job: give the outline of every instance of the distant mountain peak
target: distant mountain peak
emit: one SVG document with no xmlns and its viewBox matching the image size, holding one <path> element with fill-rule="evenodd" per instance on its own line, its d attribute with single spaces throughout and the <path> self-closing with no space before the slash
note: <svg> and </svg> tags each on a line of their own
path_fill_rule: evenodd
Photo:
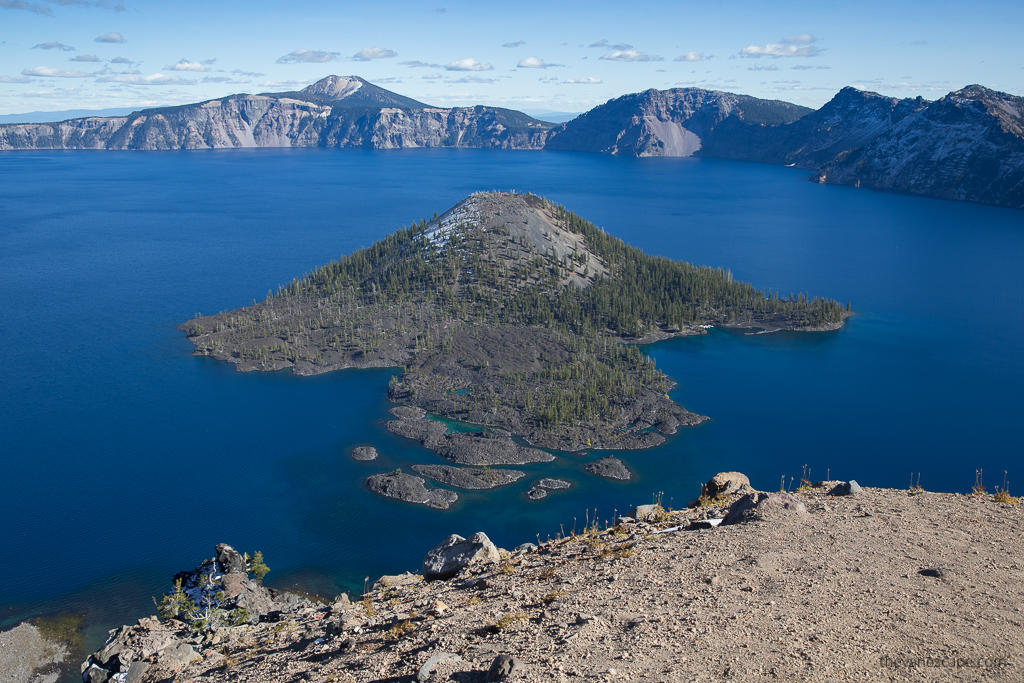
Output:
<svg viewBox="0 0 1024 683">
<path fill-rule="evenodd" d="M 338 100 L 344 99 L 359 90 L 366 82 L 362 78 L 355 76 L 344 76 L 330 75 L 303 89 L 302 92 L 313 95 L 317 95 Z"/>
</svg>

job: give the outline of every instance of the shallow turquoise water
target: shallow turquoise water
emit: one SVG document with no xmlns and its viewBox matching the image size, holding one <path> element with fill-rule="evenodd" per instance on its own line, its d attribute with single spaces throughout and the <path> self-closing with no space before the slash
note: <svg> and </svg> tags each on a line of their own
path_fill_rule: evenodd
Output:
<svg viewBox="0 0 1024 683">
<path fill-rule="evenodd" d="M 618 158 L 580 154 L 455 150 L 237 150 L 177 153 L 13 153 L 0 156 L 0 337 L 5 370 L 0 375 L 0 540 L 0 625 L 43 611 L 72 608 L 88 614 L 91 642 L 102 639 L 106 628 L 153 610 L 148 597 L 162 590 L 172 572 L 193 567 L 221 541 L 264 553 L 273 571 L 267 581 L 327 593 L 361 586 L 365 577 L 417 568 L 424 553 L 445 535 L 483 530 L 505 548 L 570 528 L 595 510 L 602 520 L 663 490 L 666 501 L 680 506 L 716 470 L 740 470 L 768 490 L 810 466 L 813 478 L 855 478 L 865 485 L 905 487 L 914 471 L 929 490 L 967 491 L 982 467 L 988 484 L 1024 479 L 1021 444 L 1024 374 L 1024 212 L 811 184 L 794 169 L 712 160 Z M 361 485 L 367 474 L 440 459 L 385 430 L 389 370 L 340 372 L 313 378 L 234 372 L 232 366 L 190 356 L 191 345 L 174 326 L 194 315 L 239 307 L 298 274 L 485 189 L 529 190 L 558 201 L 645 251 L 731 269 L 737 277 L 784 292 L 808 291 L 852 302 L 857 315 L 836 333 L 756 335 L 712 330 L 708 336 L 664 342 L 647 349 L 679 384 L 672 397 L 713 421 L 673 437 L 661 448 L 622 455 L 637 477 L 626 484 L 589 477 L 575 455 L 528 467 L 531 476 L 496 492 L 462 492 L 454 509 L 443 513 L 377 498 Z M 522 494 L 541 476 L 565 477 L 574 487 L 531 503 Z M 347 457 L 352 445 L 375 444 L 381 459 L 363 464 Z"/>
</svg>

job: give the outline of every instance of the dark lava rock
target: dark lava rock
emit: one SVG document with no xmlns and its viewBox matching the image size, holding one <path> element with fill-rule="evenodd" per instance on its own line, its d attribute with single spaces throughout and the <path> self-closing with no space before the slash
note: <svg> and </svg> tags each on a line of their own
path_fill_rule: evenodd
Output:
<svg viewBox="0 0 1024 683">
<path fill-rule="evenodd" d="M 487 673 L 486 682 L 500 682 L 523 674 L 525 668 L 522 662 L 517 658 L 507 655 L 499 655 L 493 661 Z"/>
<path fill-rule="evenodd" d="M 631 473 L 619 459 L 609 456 L 588 464 L 585 468 L 589 473 L 608 478 L 620 480 L 628 480 L 632 478 Z"/>
<path fill-rule="evenodd" d="M 922 575 L 935 578 L 946 579 L 950 578 L 952 572 L 944 568 L 938 567 L 936 568 L 923 569 L 918 573 Z"/>
<path fill-rule="evenodd" d="M 360 446 L 353 448 L 350 454 L 353 459 L 359 461 L 372 461 L 378 457 L 378 452 L 374 447 L 366 446 Z"/>
<path fill-rule="evenodd" d="M 398 472 L 371 475 L 366 481 L 368 488 L 375 493 L 406 502 L 426 505 L 438 509 L 446 509 L 459 498 L 455 492 L 439 489 L 427 489 L 422 478 Z"/>
<path fill-rule="evenodd" d="M 722 523 L 726 525 L 769 519 L 776 515 L 787 514 L 806 514 L 806 509 L 802 501 L 788 493 L 772 493 L 754 492 L 743 496 L 732 504 Z"/>
<path fill-rule="evenodd" d="M 547 489 L 539 486 L 533 486 L 525 495 L 531 500 L 539 500 L 545 498 L 548 494 Z"/>
<path fill-rule="evenodd" d="M 518 445 L 513 441 L 509 432 L 498 429 L 489 429 L 471 433 L 450 433 L 442 422 L 428 419 L 400 419 L 387 422 L 388 430 L 401 436 L 419 441 L 424 447 L 457 464 L 474 466 L 517 465 L 554 461 L 554 456 L 542 450 Z"/>
<path fill-rule="evenodd" d="M 477 490 L 494 488 L 512 483 L 526 475 L 523 471 L 479 468 L 466 468 L 438 465 L 415 465 L 411 468 L 419 474 L 441 483 L 465 489 Z"/>
</svg>

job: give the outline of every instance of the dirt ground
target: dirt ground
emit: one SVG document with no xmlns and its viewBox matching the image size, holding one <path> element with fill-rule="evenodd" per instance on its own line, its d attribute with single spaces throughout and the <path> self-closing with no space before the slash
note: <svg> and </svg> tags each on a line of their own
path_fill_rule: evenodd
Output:
<svg viewBox="0 0 1024 683">
<path fill-rule="evenodd" d="M 276 623 L 226 629 L 196 645 L 202 658 L 176 674 L 175 681 L 412 681 L 430 657 L 443 652 L 459 656 L 440 663 L 422 681 L 483 681 L 495 656 L 512 655 L 521 667 L 511 678 L 528 681 L 618 680 L 629 681 L 1024 681 L 1024 568 L 1022 564 L 1024 505 L 997 504 L 993 498 L 866 488 L 853 496 L 830 496 L 821 488 L 797 493 L 807 512 L 780 511 L 768 519 L 699 530 L 685 527 L 690 519 L 722 516 L 724 507 L 665 513 L 659 522 L 630 524 L 547 543 L 536 550 L 514 552 L 499 564 L 482 565 L 452 580 L 379 589 L 360 602 L 309 607 Z M 156 665 L 144 680 L 161 680 L 170 674 Z"/>
</svg>

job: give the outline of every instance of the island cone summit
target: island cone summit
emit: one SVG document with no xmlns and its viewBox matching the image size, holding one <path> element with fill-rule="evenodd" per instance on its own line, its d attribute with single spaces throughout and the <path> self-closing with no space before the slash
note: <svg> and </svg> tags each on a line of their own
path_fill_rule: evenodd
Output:
<svg viewBox="0 0 1024 683">
<path fill-rule="evenodd" d="M 391 382 L 390 400 L 437 415 L 508 430 L 542 446 L 574 451 L 589 447 L 642 448 L 657 445 L 680 424 L 694 424 L 703 420 L 669 400 L 666 392 L 675 385 L 635 345 L 672 336 L 703 333 L 706 324 L 817 331 L 839 328 L 846 313 L 836 301 L 804 296 L 783 298 L 734 280 L 728 272 L 643 254 L 560 206 L 530 194 L 476 193 L 440 216 L 417 223 L 287 284 L 258 304 L 232 312 L 194 319 L 181 326 L 196 346 L 195 353 L 233 362 L 241 371 L 292 368 L 298 374 L 313 374 L 350 367 L 402 367 L 406 373 Z M 428 444 L 431 434 L 408 433 Z"/>
</svg>

